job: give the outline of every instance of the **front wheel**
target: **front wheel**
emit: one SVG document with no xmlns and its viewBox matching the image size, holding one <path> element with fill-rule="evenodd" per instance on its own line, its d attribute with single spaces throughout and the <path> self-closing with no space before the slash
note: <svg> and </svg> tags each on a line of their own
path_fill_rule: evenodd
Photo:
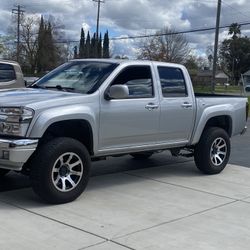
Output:
<svg viewBox="0 0 250 250">
<path fill-rule="evenodd" d="M 85 146 L 75 139 L 62 137 L 60 138 L 56 138 L 41 146 L 35 154 L 31 164 L 31 171 L 30 176 L 33 190 L 44 200 L 50 203 L 58 204 L 65 203 L 75 200 L 84 190 L 88 182 L 90 166 L 90 156 Z"/>
<path fill-rule="evenodd" d="M 216 127 L 210 127 L 204 131 L 200 139 L 199 143 L 195 146 L 194 157 L 195 162 L 198 169 L 202 172 L 206 174 L 218 174 L 224 169 L 228 162 L 230 154 L 230 140 L 227 132 L 223 129 Z"/>
</svg>

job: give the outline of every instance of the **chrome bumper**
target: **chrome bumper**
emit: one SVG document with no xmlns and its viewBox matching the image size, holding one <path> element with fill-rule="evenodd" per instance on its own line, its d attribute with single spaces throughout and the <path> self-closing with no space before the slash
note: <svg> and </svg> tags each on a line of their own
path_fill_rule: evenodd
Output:
<svg viewBox="0 0 250 250">
<path fill-rule="evenodd" d="M 0 168 L 1 168 L 20 171 L 25 163 L 36 149 L 38 144 L 38 140 L 36 139 L 28 139 L 12 140 L 0 139 Z"/>
</svg>

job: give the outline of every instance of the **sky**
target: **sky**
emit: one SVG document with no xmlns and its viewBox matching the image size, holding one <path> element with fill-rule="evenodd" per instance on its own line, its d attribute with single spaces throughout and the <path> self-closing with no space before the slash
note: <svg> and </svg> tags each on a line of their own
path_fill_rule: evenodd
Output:
<svg viewBox="0 0 250 250">
<path fill-rule="evenodd" d="M 216 18 L 217 0 L 115 0 L 104 0 L 101 4 L 100 19 L 100 31 L 104 34 L 108 29 L 110 38 L 152 34 L 165 27 L 179 31 L 183 31 L 195 29 L 215 27 Z M 0 34 L 4 35 L 13 20 L 12 8 L 18 4 L 22 5 L 26 16 L 31 14 L 47 16 L 52 15 L 64 25 L 64 33 L 67 40 L 78 41 L 80 36 L 80 29 L 83 27 L 85 31 L 89 30 L 92 34 L 96 28 L 97 3 L 91 0 L 6 0 L 0 0 Z M 228 25 L 234 22 L 241 23 L 250 22 L 250 0 L 222 0 L 221 18 L 220 21 L 221 26 Z M 191 47 L 194 54 L 201 56 L 206 56 L 206 48 L 214 44 L 214 31 L 207 31 L 203 32 L 191 33 L 185 35 Z M 111 40 L 112 55 L 127 56 L 134 59 L 142 41 L 141 39 Z M 242 26 L 242 34 L 250 37 L 250 25 Z M 220 41 L 227 37 L 228 29 L 221 29 L 219 37 Z"/>
</svg>

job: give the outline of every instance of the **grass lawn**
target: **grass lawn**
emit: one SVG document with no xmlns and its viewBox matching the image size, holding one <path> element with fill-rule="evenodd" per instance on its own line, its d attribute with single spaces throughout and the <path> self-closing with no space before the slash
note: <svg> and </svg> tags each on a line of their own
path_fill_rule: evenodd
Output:
<svg viewBox="0 0 250 250">
<path fill-rule="evenodd" d="M 240 86 L 226 86 L 228 87 L 222 86 L 215 86 L 215 93 L 222 94 L 236 94 L 240 95 L 242 94 L 242 90 Z M 194 91 L 197 93 L 211 93 L 211 86 L 206 86 L 202 85 L 204 86 L 194 86 Z M 250 106 L 250 96 L 248 96 L 248 102 Z M 249 118 L 250 116 L 250 111 L 249 113 Z"/>
<path fill-rule="evenodd" d="M 234 94 L 239 94 L 243 91 L 242 90 L 240 86 L 228 86 L 216 85 L 215 88 L 215 93 L 222 93 Z M 193 87 L 195 92 L 204 93 L 210 93 L 211 91 L 211 86 L 197 85 Z"/>
</svg>

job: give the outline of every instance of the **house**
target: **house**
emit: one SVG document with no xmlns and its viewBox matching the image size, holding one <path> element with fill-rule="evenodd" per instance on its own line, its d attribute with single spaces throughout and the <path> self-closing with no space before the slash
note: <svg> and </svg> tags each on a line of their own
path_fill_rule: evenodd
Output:
<svg viewBox="0 0 250 250">
<path fill-rule="evenodd" d="M 193 76 L 193 80 L 196 85 L 205 85 L 210 86 L 212 82 L 212 70 L 201 70 L 197 72 L 196 76 Z M 223 72 L 222 71 L 218 71 L 215 76 L 215 82 L 216 84 L 223 85 L 229 81 L 229 77 Z"/>
<path fill-rule="evenodd" d="M 229 77 L 223 72 L 218 72 L 215 76 L 215 80 L 216 84 L 224 85 L 224 84 L 229 82 Z"/>
</svg>

